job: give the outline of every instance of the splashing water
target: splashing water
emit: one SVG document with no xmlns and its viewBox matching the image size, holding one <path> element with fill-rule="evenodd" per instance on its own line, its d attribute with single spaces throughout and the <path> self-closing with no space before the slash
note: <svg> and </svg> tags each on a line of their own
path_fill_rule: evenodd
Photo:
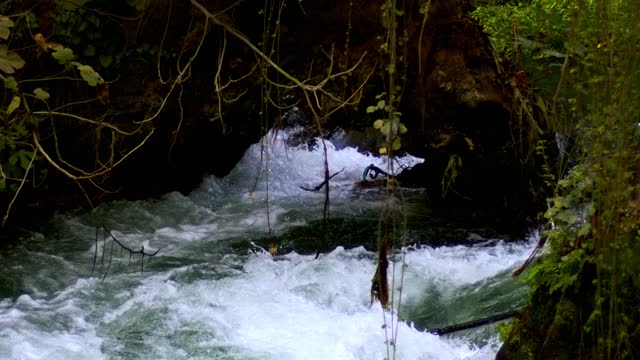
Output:
<svg viewBox="0 0 640 360">
<path fill-rule="evenodd" d="M 284 237 L 291 229 L 299 229 L 297 241 L 303 242 L 318 230 L 311 225 L 321 218 L 324 194 L 302 191 L 299 186 L 313 187 L 323 181 L 324 166 L 321 150 L 285 146 L 286 132 L 267 134 L 268 143 L 252 145 L 236 168 L 225 178 L 208 177 L 189 197 L 173 192 L 160 198 L 134 202 L 120 201 L 102 205 L 92 213 L 78 212 L 55 216 L 46 228 L 31 233 L 0 253 L 0 261 L 5 267 L 0 283 L 0 359 L 384 359 L 388 356 L 386 344 L 389 318 L 376 303 L 371 306 L 369 290 L 375 267 L 376 254 L 360 246 L 348 249 L 340 245 L 316 258 L 293 251 L 275 257 L 255 245 L 260 239 Z M 492 359 L 500 345 L 494 333 L 481 339 L 472 335 L 437 336 L 415 329 L 413 322 L 425 327 L 470 320 L 489 313 L 513 308 L 526 294 L 526 288 L 516 284 L 502 285 L 509 276 L 508 271 L 523 262 L 535 243 L 535 238 L 508 243 L 497 238 L 476 245 L 432 247 L 420 244 L 406 248 L 402 317 L 408 319 L 397 324 L 396 359 Z M 330 173 L 345 169 L 331 181 L 331 217 L 347 219 L 346 223 L 362 220 L 375 224 L 385 196 L 375 189 L 358 189 L 355 184 L 369 163 L 386 169 L 386 160 L 349 148 L 337 149 L 327 141 Z M 113 235 L 133 248 L 161 249 L 157 256 L 145 261 L 144 272 L 140 273 L 140 260 L 115 251 L 109 275 L 102 283 L 102 274 L 109 259 L 109 242 L 95 241 L 94 215 L 111 227 Z M 98 272 L 90 275 L 96 243 L 99 251 L 108 250 L 104 265 L 98 258 Z M 410 196 L 403 206 L 421 215 L 419 190 L 413 202 Z M 376 227 L 364 232 L 362 242 L 376 242 Z M 422 160 L 405 156 L 399 163 L 409 167 Z M 401 269 L 398 256 L 394 257 L 396 269 Z M 273 227 L 273 234 L 267 234 L 268 223 Z M 269 200 L 269 220 L 267 224 L 267 196 Z"/>
</svg>

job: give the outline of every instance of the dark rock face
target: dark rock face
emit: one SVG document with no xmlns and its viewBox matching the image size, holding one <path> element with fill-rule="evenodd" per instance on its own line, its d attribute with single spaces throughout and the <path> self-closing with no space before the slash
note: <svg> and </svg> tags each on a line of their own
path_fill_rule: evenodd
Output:
<svg viewBox="0 0 640 360">
<path fill-rule="evenodd" d="M 526 217 L 538 211 L 543 197 L 536 197 L 532 188 L 537 183 L 533 159 L 523 160 L 519 147 L 527 148 L 533 144 L 516 144 L 517 133 L 528 130 L 512 121 L 513 88 L 504 83 L 504 75 L 499 72 L 488 38 L 477 23 L 464 14 L 462 1 L 439 2 L 431 10 L 420 42 L 419 31 L 412 35 L 413 53 L 421 52 L 422 64 L 413 64 L 409 69 L 411 82 L 403 103 L 404 120 L 409 128 L 408 151 L 426 159 L 426 164 L 414 171 L 416 178 L 423 180 L 409 179 L 411 184 L 427 186 L 434 209 L 441 213 L 489 223 L 508 230 L 524 229 Z"/>
<path fill-rule="evenodd" d="M 531 224 L 530 217 L 542 208 L 545 198 L 536 166 L 536 157 L 525 153 L 534 145 L 520 135 L 529 131 L 527 124 L 517 121 L 512 116 L 515 89 L 500 70 L 487 37 L 477 23 L 466 15 L 465 3 L 461 1 L 432 2 L 426 22 L 419 10 L 420 2 L 408 1 L 403 25 L 407 29 L 408 45 L 407 79 L 400 109 L 402 122 L 408 127 L 408 133 L 403 136 L 403 150 L 426 159 L 425 163 L 401 175 L 401 185 L 423 187 L 428 189 L 428 201 L 437 215 L 474 223 L 484 223 L 509 232 L 522 232 Z M 383 140 L 378 131 L 372 128 L 374 117 L 362 111 L 385 88 L 379 79 L 373 79 L 365 89 L 360 110 L 347 109 L 332 116 L 326 124 L 327 128 L 340 127 L 347 129 L 347 141 L 362 150 L 376 153 Z M 359 73 L 366 73 L 377 55 L 379 43 L 374 38 L 385 31 L 383 20 L 373 21 L 380 18 L 380 2 L 355 5 L 351 21 L 355 34 L 350 42 L 351 53 L 350 64 L 355 61 L 359 52 L 365 51 L 376 56 L 367 57 Z M 292 34 L 304 34 L 305 42 L 319 44 L 327 48 L 333 43 L 338 50 L 345 40 L 341 33 L 332 31 L 341 28 L 330 21 L 349 13 L 348 2 L 316 1 L 312 7 L 322 15 L 309 19 L 314 25 L 327 30 L 319 37 L 304 31 L 304 17 L 297 18 L 289 28 Z"/>
<path fill-rule="evenodd" d="M 403 22 L 407 36 L 407 78 L 400 108 L 402 122 L 409 128 L 403 139 L 403 150 L 426 159 L 426 163 L 403 175 L 402 184 L 427 188 L 430 202 L 436 214 L 495 224 L 502 227 L 522 228 L 522 219 L 537 210 L 537 199 L 531 192 L 535 164 L 523 159 L 517 148 L 531 144 L 516 144 L 514 134 L 526 130 L 511 121 L 513 89 L 503 83 L 488 40 L 477 23 L 465 15 L 464 1 L 433 1 L 426 20 L 419 11 L 420 2 L 407 0 Z M 180 102 L 176 90 L 154 125 L 155 132 L 143 147 L 113 171 L 103 186 L 119 191 L 114 195 L 106 195 L 97 189 L 90 190 L 94 202 L 117 197 L 142 198 L 174 190 L 189 192 L 207 173 L 222 176 L 232 169 L 249 145 L 258 141 L 266 128 L 283 125 L 284 111 L 274 108 L 264 109 L 262 92 L 264 80 L 260 69 L 251 72 L 258 60 L 247 47 L 229 36 L 222 66 L 223 80 L 248 76 L 228 89 L 227 99 L 243 94 L 237 101 L 220 104 L 213 83 L 223 38 L 222 30 L 214 27 L 210 30 L 191 71 L 191 77 L 181 88 Z M 278 64 L 301 80 L 308 76 L 311 63 L 314 70 L 352 66 L 366 50 L 362 63 L 346 80 L 335 81 L 326 88 L 337 93 L 354 91 L 366 75 L 384 73 L 378 35 L 384 34 L 385 26 L 380 10 L 383 2 L 319 0 L 288 5 L 281 10 Z M 111 108 L 116 109 L 114 123 L 130 123 L 143 117 L 150 103 L 166 92 L 168 85 L 158 82 L 153 59 L 129 58 L 122 67 L 121 80 L 111 84 Z M 170 30 L 163 44 L 167 50 L 185 48 L 191 55 L 199 40 L 199 31 L 204 30 L 204 18 L 187 2 L 178 2 L 170 18 L 165 7 L 152 7 L 143 27 L 131 25 L 122 27 L 122 36 L 133 46 L 142 41 L 158 40 L 158 31 L 170 20 Z M 329 132 L 338 127 L 347 130 L 346 143 L 375 153 L 381 140 L 373 126 L 373 117 L 364 111 L 385 88 L 377 74 L 364 87 L 359 107 L 348 107 L 332 114 L 322 125 Z M 222 16 L 256 44 L 263 40 L 263 18 L 253 2 L 244 1 Z M 282 90 L 280 96 L 294 103 L 303 97 L 297 90 Z M 225 9 L 225 1 L 201 1 L 209 9 Z M 75 184 L 61 186 L 65 179 L 49 188 L 64 188 L 63 194 L 75 191 Z M 165 74 L 175 74 L 175 64 L 166 64 Z M 37 199 L 46 207 L 42 193 L 33 195 L 29 202 Z M 300 112 L 310 118 L 310 112 L 300 100 Z M 93 137 L 80 138 L 81 143 L 93 145 Z M 349 33 L 349 50 L 345 53 L 347 29 Z M 211 120 L 222 114 L 225 121 Z M 335 48 L 333 60 L 326 56 Z M 275 72 L 270 72 L 271 79 L 277 79 Z M 131 138 L 132 145 L 141 139 Z"/>
</svg>

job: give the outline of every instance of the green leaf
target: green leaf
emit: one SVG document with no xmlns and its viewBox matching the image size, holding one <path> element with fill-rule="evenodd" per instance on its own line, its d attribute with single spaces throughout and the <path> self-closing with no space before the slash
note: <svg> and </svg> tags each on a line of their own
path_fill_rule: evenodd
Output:
<svg viewBox="0 0 640 360">
<path fill-rule="evenodd" d="M 388 135 L 390 131 L 390 125 L 387 121 L 380 129 L 381 133 L 384 135 Z"/>
<path fill-rule="evenodd" d="M 578 235 L 580 237 L 585 237 L 589 235 L 591 231 L 591 225 L 587 222 L 586 222 L 579 228 Z"/>
<path fill-rule="evenodd" d="M 387 152 L 387 148 L 385 147 L 380 147 L 379 149 L 379 153 L 382 154 L 386 154 Z"/>
<path fill-rule="evenodd" d="M 548 114 L 547 108 L 545 104 L 544 99 L 540 96 L 538 96 L 537 99 L 536 104 L 540 109 L 541 110 L 544 117 L 546 118 Z"/>
<path fill-rule="evenodd" d="M 84 49 L 83 54 L 85 56 L 90 57 L 95 56 L 95 48 L 93 45 L 89 45 Z"/>
<path fill-rule="evenodd" d="M 5 16 L 0 16 L 0 38 L 7 40 L 9 38 L 10 32 L 10 28 L 13 27 L 14 23 L 13 22 L 9 17 Z"/>
<path fill-rule="evenodd" d="M 105 68 L 108 68 L 111 64 L 113 62 L 113 58 L 112 56 L 108 56 L 100 55 L 99 57 L 99 61 L 101 65 Z"/>
<path fill-rule="evenodd" d="M 129 0 L 127 1 L 129 5 L 136 8 L 136 10 L 141 11 L 146 9 L 150 2 L 149 0 Z"/>
<path fill-rule="evenodd" d="M 81 77 L 91 86 L 95 86 L 98 84 L 103 84 L 104 80 L 91 66 L 87 65 L 78 65 L 77 68 L 80 72 Z"/>
<path fill-rule="evenodd" d="M 541 48 L 545 46 L 545 45 L 539 42 L 525 38 L 519 36 L 516 40 L 520 46 L 524 48 L 533 49 Z"/>
<path fill-rule="evenodd" d="M 7 115 L 11 115 L 20 105 L 21 100 L 19 96 L 14 96 L 8 106 L 7 111 Z"/>
<path fill-rule="evenodd" d="M 41 100 L 46 100 L 50 98 L 50 94 L 46 91 L 41 88 L 36 88 L 33 92 L 36 97 Z"/>
<path fill-rule="evenodd" d="M 82 7 L 90 0 L 57 0 L 56 3 L 57 3 L 67 10 L 74 10 L 80 7 Z"/>
<path fill-rule="evenodd" d="M 544 49 L 546 50 L 542 50 L 542 53 L 549 56 L 559 58 L 564 58 L 565 56 L 565 54 L 563 54 L 557 51 L 550 49 Z"/>
<path fill-rule="evenodd" d="M 379 129 L 383 126 L 384 122 L 383 120 L 379 119 L 375 121 L 373 125 L 374 128 Z"/>
<path fill-rule="evenodd" d="M 17 53 L 8 51 L 7 46 L 1 43 L 0 48 L 0 70 L 8 74 L 11 74 L 15 72 L 15 70 L 20 69 L 25 65 L 25 62 Z"/>
<path fill-rule="evenodd" d="M 374 106 L 369 106 L 366 108 L 366 112 L 368 113 L 372 113 L 376 111 L 378 109 Z"/>
<path fill-rule="evenodd" d="M 32 155 L 32 153 L 25 150 L 21 150 L 23 151 L 19 151 L 19 155 L 20 165 L 24 170 L 28 169 L 31 163 Z"/>
<path fill-rule="evenodd" d="M 578 222 L 580 218 L 579 217 L 573 210 L 570 209 L 568 210 L 559 211 L 555 218 L 569 225 L 572 225 Z"/>
<path fill-rule="evenodd" d="M 378 100 L 377 107 L 379 109 L 384 109 L 384 108 L 386 104 L 385 100 L 380 100 L 379 102 Z"/>
<path fill-rule="evenodd" d="M 393 150 L 397 150 L 401 148 L 401 139 L 398 137 L 396 137 L 392 144 L 392 148 Z"/>
<path fill-rule="evenodd" d="M 24 122 L 20 121 L 15 124 L 13 128 L 14 131 L 17 136 L 18 137 L 25 136 L 29 133 L 28 132 L 25 126 Z"/>
<path fill-rule="evenodd" d="M 19 150 L 17 151 L 12 153 L 8 160 L 8 165 L 11 167 L 15 167 L 19 158 L 19 152 L 24 150 Z"/>
<path fill-rule="evenodd" d="M 11 154 L 8 160 L 8 165 L 15 168 L 19 165 L 22 169 L 27 170 L 31 163 L 33 153 L 30 152 L 24 149 L 19 149 Z"/>
<path fill-rule="evenodd" d="M 11 76 L 4 78 L 4 85 L 5 89 L 10 90 L 14 90 L 14 92 L 18 88 L 16 79 L 12 76 Z"/>
<path fill-rule="evenodd" d="M 61 45 L 58 45 L 54 47 L 54 52 L 52 53 L 52 57 L 57 60 L 60 64 L 64 64 L 68 63 L 73 60 L 75 56 L 74 57 L 73 50 L 72 50 Z"/>
</svg>

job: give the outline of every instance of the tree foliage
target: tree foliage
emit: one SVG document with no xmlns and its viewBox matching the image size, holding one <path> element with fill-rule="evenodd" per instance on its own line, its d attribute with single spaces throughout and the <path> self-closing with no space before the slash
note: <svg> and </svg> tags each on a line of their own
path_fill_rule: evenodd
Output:
<svg viewBox="0 0 640 360">
<path fill-rule="evenodd" d="M 105 70 L 113 62 L 109 57 L 119 58 L 128 51 L 120 45 L 116 46 L 117 38 L 106 41 L 104 28 L 98 11 L 87 7 L 88 1 L 77 0 L 34 4 L 28 2 L 6 1 L 0 7 L 0 76 L 3 86 L 3 96 L 0 100 L 0 200 L 0 210 L 3 214 L 2 225 L 6 223 L 12 208 L 25 186 L 33 189 L 46 186 L 48 173 L 51 168 L 76 182 L 83 181 L 99 188 L 100 181 L 138 146 L 115 147 L 118 137 L 142 135 L 142 143 L 153 130 L 143 126 L 117 125 L 107 121 L 109 98 L 108 84 L 96 67 Z M 79 157 L 66 155 L 70 144 L 62 141 L 66 130 L 84 127 L 89 134 L 95 134 L 95 149 L 74 149 L 83 152 L 95 152 L 94 162 L 78 163 L 69 159 Z M 109 139 L 111 148 L 105 155 L 101 148 L 100 139 Z M 39 7 L 46 7 L 46 11 L 37 14 Z M 102 44 L 104 49 L 97 50 Z M 121 49 L 117 55 L 115 49 Z"/>
<path fill-rule="evenodd" d="M 526 4 L 482 6 L 475 12 L 491 32 L 497 48 L 505 53 L 517 51 L 524 63 L 544 64 L 547 58 L 561 59 L 562 67 L 553 87 L 547 84 L 547 93 L 552 94 L 549 119 L 558 131 L 557 136 L 576 144 L 572 153 L 560 155 L 571 157 L 572 169 L 556 183 L 555 197 L 549 199 L 549 208 L 545 215 L 548 226 L 543 236 L 548 239 L 549 249 L 528 275 L 532 295 L 530 304 L 522 319 L 516 322 L 507 338 L 507 345 L 528 351 L 519 355 L 537 358 L 561 354 L 582 358 L 621 359 L 637 357 L 640 337 L 639 283 L 640 257 L 640 191 L 638 184 L 640 165 L 640 126 L 638 112 L 640 105 L 640 66 L 637 61 L 640 38 L 640 24 L 636 19 L 640 6 L 640 1 L 595 0 L 591 1 L 532 1 Z M 581 342 L 563 343 L 562 331 L 581 337 Z"/>
</svg>

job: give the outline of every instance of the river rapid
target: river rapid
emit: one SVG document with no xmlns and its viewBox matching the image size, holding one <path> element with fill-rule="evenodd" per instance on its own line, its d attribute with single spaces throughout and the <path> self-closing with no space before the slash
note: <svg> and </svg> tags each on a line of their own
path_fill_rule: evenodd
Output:
<svg viewBox="0 0 640 360">
<path fill-rule="evenodd" d="M 494 324 L 441 337 L 421 329 L 446 326 L 514 309 L 524 304 L 528 289 L 509 274 L 526 259 L 536 243 L 535 237 L 508 241 L 482 230 L 460 228 L 430 219 L 420 189 L 406 189 L 396 201 L 405 219 L 390 265 L 395 302 L 391 312 L 370 301 L 371 280 L 375 270 L 379 217 L 388 198 L 384 189 L 357 187 L 365 167 L 371 163 L 387 170 L 387 160 L 327 141 L 330 174 L 342 171 L 331 180 L 330 221 L 323 225 L 324 192 L 303 191 L 322 183 L 324 171 L 322 145 L 289 143 L 287 131 L 270 132 L 260 144 L 253 145 L 230 174 L 224 178 L 208 177 L 190 194 L 169 193 L 159 198 L 136 201 L 117 201 L 101 205 L 93 211 L 78 210 L 56 215 L 39 229 L 31 229 L 0 251 L 0 359 L 337 359 L 442 359 L 492 359 L 500 346 Z M 129 256 L 101 229 L 100 222 L 122 243 L 134 250 L 159 251 L 154 257 Z M 423 160 L 407 156 L 394 163 L 396 173 Z M 451 239 L 462 240 L 463 244 L 452 244 Z"/>
</svg>

